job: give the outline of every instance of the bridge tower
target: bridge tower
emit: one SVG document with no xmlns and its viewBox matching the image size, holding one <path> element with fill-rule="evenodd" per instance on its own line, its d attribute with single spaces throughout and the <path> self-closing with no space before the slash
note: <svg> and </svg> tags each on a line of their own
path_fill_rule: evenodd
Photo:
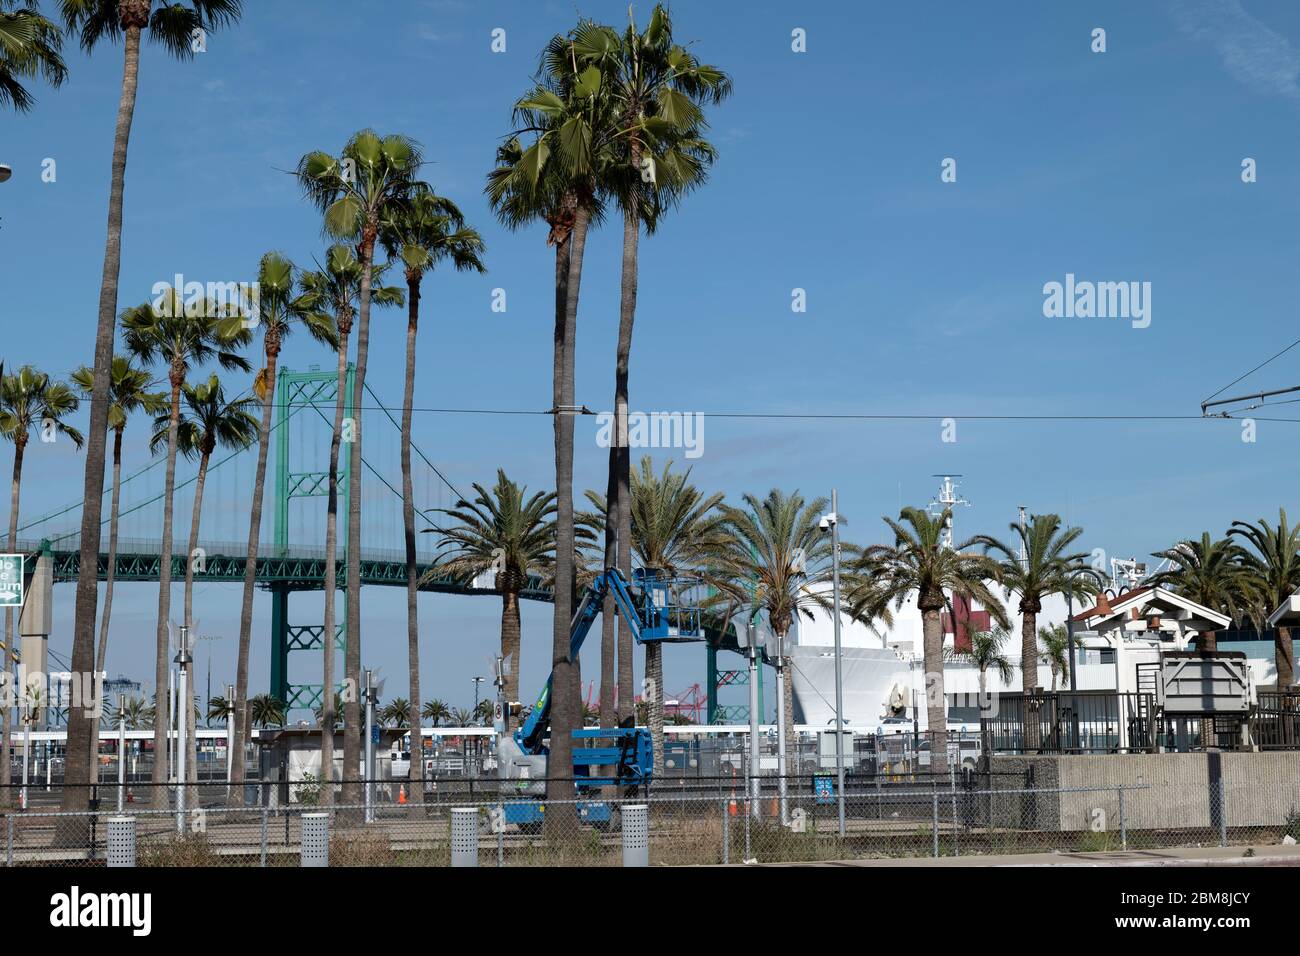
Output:
<svg viewBox="0 0 1300 956">
<path fill-rule="evenodd" d="M 325 497 L 328 493 L 328 459 L 319 462 L 319 470 L 295 470 L 291 467 L 289 419 L 297 413 L 331 431 L 338 388 L 337 370 L 323 371 L 314 366 L 304 373 L 283 369 L 278 373 L 274 405 L 277 417 L 276 448 L 275 554 L 283 558 L 289 551 L 290 503 L 297 498 Z M 288 617 L 290 593 L 323 588 L 318 581 L 275 580 L 266 585 L 272 597 L 271 633 L 270 694 L 287 703 L 287 709 L 313 709 L 321 703 L 323 688 L 321 684 L 295 683 L 290 681 L 289 652 L 322 648 L 324 624 L 289 625 Z M 345 445 L 341 450 L 338 469 L 338 542 L 347 543 L 350 455 Z M 347 596 L 344 589 L 344 608 L 333 636 L 336 651 L 344 646 Z M 344 402 L 350 414 L 354 395 L 354 365 L 347 366 Z M 345 546 L 339 558 L 339 570 L 345 568 Z"/>
</svg>

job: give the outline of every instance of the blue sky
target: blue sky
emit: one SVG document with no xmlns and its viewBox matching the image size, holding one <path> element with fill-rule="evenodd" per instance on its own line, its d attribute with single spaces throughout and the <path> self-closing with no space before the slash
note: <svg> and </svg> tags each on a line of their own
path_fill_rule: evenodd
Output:
<svg viewBox="0 0 1300 956">
<path fill-rule="evenodd" d="M 631 374 L 633 408 L 705 412 L 705 446 L 692 475 L 702 487 L 736 496 L 778 486 L 816 496 L 838 486 L 853 540 L 879 540 L 882 514 L 930 500 L 940 471 L 965 474 L 958 533 L 1005 532 L 1018 506 L 1063 513 L 1085 528 L 1085 547 L 1141 557 L 1178 539 L 1294 505 L 1290 469 L 1296 424 L 1259 421 L 1256 442 L 1242 442 L 1240 423 L 1192 420 L 988 421 L 971 415 L 1197 415 L 1200 400 L 1291 342 L 1300 190 L 1300 10 L 1290 3 L 1195 0 L 1185 3 L 809 4 L 676 2 L 676 34 L 734 76 L 735 96 L 709 115 L 720 156 L 711 181 L 642 246 L 639 311 Z M 134 305 L 177 272 L 199 279 L 250 279 L 260 254 L 274 248 L 305 264 L 323 248 L 318 220 L 286 173 L 308 149 L 336 150 L 359 127 L 407 133 L 425 146 L 430 182 L 459 203 L 487 241 L 487 276 L 437 275 L 425 283 L 418 406 L 542 409 L 550 403 L 551 261 L 541 228 L 510 234 L 495 223 L 481 193 L 484 175 L 547 37 L 572 25 L 576 12 L 621 24 L 627 3 L 315 2 L 258 0 L 237 28 L 210 36 L 207 52 L 181 64 L 146 46 L 128 170 L 120 306 Z M 110 151 L 121 69 L 121 47 L 70 53 L 71 79 L 28 115 L 0 117 L 0 159 L 16 171 L 0 191 L 4 358 L 63 373 L 89 359 L 102 256 Z M 458 486 L 490 481 L 498 465 L 534 488 L 552 483 L 549 420 L 416 414 L 416 440 Z M 466 706 L 494 642 L 498 608 L 491 598 L 424 598 L 423 692 Z M 590 240 L 579 321 L 577 399 L 596 410 L 609 406 L 617 315 L 620 230 L 607 226 Z M 1151 321 L 1045 318 L 1042 286 L 1070 273 L 1082 280 L 1151 282 Z M 78 497 L 81 462 L 67 445 L 34 446 L 26 467 L 23 516 L 43 513 Z M 146 676 L 156 592 L 139 584 L 118 590 L 110 670 Z M 365 593 L 365 657 L 399 684 L 406 678 L 402 594 L 379 588 Z M 238 589 L 207 587 L 196 598 L 204 630 L 227 635 L 214 649 L 214 685 L 232 676 Z M 376 314 L 370 380 L 397 403 L 403 346 L 399 313 Z M 550 609 L 525 607 L 525 687 L 543 679 Z M 605 460 L 590 419 L 579 423 L 576 486 L 603 488 Z M 1300 384 L 1300 348 L 1235 386 L 1233 392 Z M 730 419 L 722 412 L 864 413 L 923 417 L 888 421 Z M 667 654 L 669 690 L 703 680 L 703 651 L 687 647 Z M 70 647 L 71 589 L 60 588 L 54 650 Z M 292 368 L 330 359 L 302 338 L 282 358 Z M 128 468 L 146 462 L 141 428 L 129 448 Z M 508 312 L 490 311 L 491 289 L 506 289 Z M 791 52 L 792 29 L 807 30 L 807 53 Z M 266 676 L 262 643 L 253 655 L 254 685 Z M 957 160 L 957 182 L 940 182 L 940 163 Z M 1259 181 L 1242 183 L 1241 161 L 1255 159 Z M 1106 53 L 1090 51 L 1093 28 L 1106 29 Z M 806 289 L 807 312 L 791 312 L 793 288 Z M 57 160 L 57 182 L 40 181 L 44 158 Z M 507 52 L 490 52 L 495 27 L 506 29 Z M 956 442 L 942 442 L 942 418 L 956 418 Z M 1271 416 L 1300 418 L 1284 404 Z"/>
</svg>

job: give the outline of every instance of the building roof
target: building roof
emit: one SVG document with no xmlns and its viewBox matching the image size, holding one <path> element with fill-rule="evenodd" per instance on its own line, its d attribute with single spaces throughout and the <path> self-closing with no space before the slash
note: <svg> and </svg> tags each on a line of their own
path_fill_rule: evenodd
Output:
<svg viewBox="0 0 1300 956">
<path fill-rule="evenodd" d="M 1078 622 L 1085 622 L 1096 619 L 1108 619 L 1127 614 L 1132 610 L 1144 608 L 1153 603 L 1184 614 L 1191 619 L 1199 619 L 1218 628 L 1226 627 L 1232 622 L 1230 617 L 1199 604 L 1168 589 L 1152 585 L 1145 585 L 1122 593 L 1111 600 L 1103 591 L 1096 605 L 1077 614 L 1071 620 Z"/>
<path fill-rule="evenodd" d="M 1271 627 L 1276 627 L 1281 623 L 1283 627 L 1292 622 L 1300 621 L 1300 589 L 1297 589 L 1271 613 L 1267 619 L 1267 624 Z"/>
</svg>

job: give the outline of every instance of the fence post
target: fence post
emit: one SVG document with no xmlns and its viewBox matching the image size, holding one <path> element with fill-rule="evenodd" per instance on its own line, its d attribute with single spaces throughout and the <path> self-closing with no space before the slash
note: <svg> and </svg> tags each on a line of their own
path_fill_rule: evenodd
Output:
<svg viewBox="0 0 1300 956">
<path fill-rule="evenodd" d="M 722 862 L 724 865 L 729 864 L 729 852 L 730 836 L 729 832 L 730 822 L 730 803 L 725 797 L 722 801 L 722 834 L 723 838 L 722 855 Z M 10 826 L 12 827 L 12 818 Z"/>
<path fill-rule="evenodd" d="M 505 830 L 504 813 L 504 805 L 498 805 L 497 812 L 500 816 L 496 829 L 496 851 L 497 868 L 504 867 L 504 834 Z"/>
<path fill-rule="evenodd" d="M 136 833 L 135 818 L 127 816 L 113 816 L 108 821 L 107 858 L 106 862 L 108 867 L 134 867 L 136 863 Z"/>
<path fill-rule="evenodd" d="M 12 867 L 13 863 L 14 833 L 14 816 L 11 814 L 7 816 L 6 855 L 6 867 Z"/>
<path fill-rule="evenodd" d="M 1220 847 L 1228 846 L 1226 784 L 1225 779 L 1221 775 L 1217 783 L 1218 792 L 1217 796 L 1219 823 Z"/>
<path fill-rule="evenodd" d="M 268 817 L 269 811 L 267 806 L 264 803 L 261 809 L 260 838 L 260 866 L 264 869 L 267 865 L 267 851 Z"/>
<path fill-rule="evenodd" d="M 649 809 L 648 804 L 638 804 L 623 807 L 621 817 L 623 867 L 647 867 L 649 863 L 649 853 L 648 823 Z"/>
<path fill-rule="evenodd" d="M 934 858 L 939 858 L 939 824 L 938 801 L 938 793 L 937 788 L 932 790 L 933 807 L 932 824 L 933 846 L 933 854 Z"/>
<path fill-rule="evenodd" d="M 451 811 L 451 866 L 456 867 L 478 867 L 478 810 L 473 807 L 454 807 Z"/>
<path fill-rule="evenodd" d="M 301 867 L 329 867 L 329 815 L 322 812 L 301 814 L 300 863 Z"/>
<path fill-rule="evenodd" d="M 1124 789 L 1121 787 L 1117 789 L 1118 794 L 1120 825 L 1121 840 L 1122 850 L 1128 850 L 1126 811 Z"/>
<path fill-rule="evenodd" d="M 745 845 L 744 862 L 753 858 L 751 850 L 751 823 L 752 813 L 748 805 L 752 798 L 752 794 L 747 795 L 746 804 L 744 839 Z"/>
</svg>

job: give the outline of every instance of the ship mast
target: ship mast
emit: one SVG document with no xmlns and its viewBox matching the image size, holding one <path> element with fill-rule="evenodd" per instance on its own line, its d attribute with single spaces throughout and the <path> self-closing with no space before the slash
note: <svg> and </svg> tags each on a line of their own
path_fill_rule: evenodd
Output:
<svg viewBox="0 0 1300 956">
<path fill-rule="evenodd" d="M 941 478 L 939 495 L 933 499 L 927 511 L 933 517 L 939 517 L 947 509 L 948 515 L 940 536 L 941 547 L 950 550 L 954 547 L 953 526 L 953 513 L 956 505 L 969 506 L 970 502 L 957 494 L 957 484 L 954 479 L 962 478 L 961 474 L 951 475 L 936 475 L 931 476 Z"/>
</svg>

